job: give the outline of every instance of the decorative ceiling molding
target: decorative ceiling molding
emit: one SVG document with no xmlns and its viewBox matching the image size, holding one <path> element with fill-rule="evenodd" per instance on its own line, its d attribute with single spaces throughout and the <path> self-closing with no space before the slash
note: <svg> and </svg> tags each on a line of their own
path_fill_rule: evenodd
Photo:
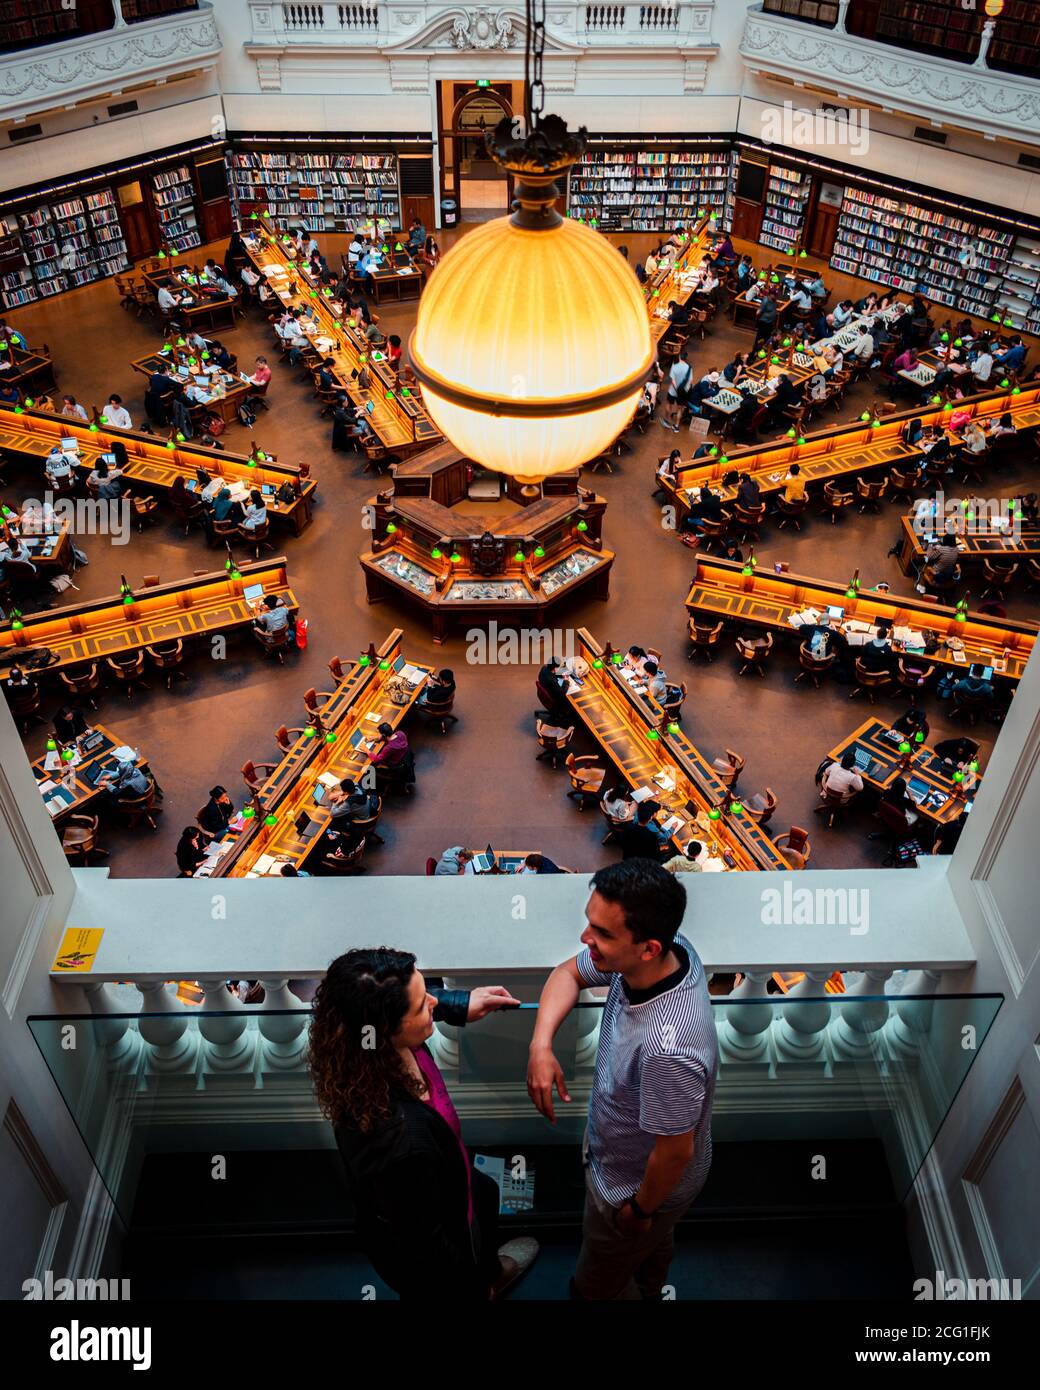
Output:
<svg viewBox="0 0 1040 1390">
<path fill-rule="evenodd" d="M 221 51 L 221 39 L 210 6 L 170 16 L 154 21 L 66 41 L 43 49 L 23 50 L 0 57 L 0 98 L 8 121 L 49 104 L 57 97 L 87 99 L 111 88 L 113 77 L 126 81 L 171 75 L 180 68 L 196 67 L 207 59 L 214 64 Z"/>
<path fill-rule="evenodd" d="M 740 53 L 753 71 L 789 78 L 810 79 L 850 101 L 858 98 L 875 105 L 883 101 L 895 110 L 931 120 L 944 116 L 961 127 L 1040 143 L 1040 87 L 1035 81 L 941 59 L 925 57 L 866 40 L 814 28 L 809 25 L 756 11 L 749 13 L 740 45 Z"/>
</svg>

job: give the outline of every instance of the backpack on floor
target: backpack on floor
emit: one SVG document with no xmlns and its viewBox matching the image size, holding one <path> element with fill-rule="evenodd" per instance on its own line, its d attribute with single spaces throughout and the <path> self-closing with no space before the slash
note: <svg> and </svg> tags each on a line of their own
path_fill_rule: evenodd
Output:
<svg viewBox="0 0 1040 1390">
<path fill-rule="evenodd" d="M 247 427 L 252 428 L 256 420 L 256 413 L 249 403 L 243 402 L 237 407 L 237 414 L 240 422 Z"/>
</svg>

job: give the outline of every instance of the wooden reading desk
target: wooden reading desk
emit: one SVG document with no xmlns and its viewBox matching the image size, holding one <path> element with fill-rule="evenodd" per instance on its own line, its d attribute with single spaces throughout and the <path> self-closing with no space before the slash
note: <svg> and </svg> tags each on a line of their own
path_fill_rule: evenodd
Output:
<svg viewBox="0 0 1040 1390">
<path fill-rule="evenodd" d="M 370 763 L 371 750 L 366 744 L 382 722 L 398 727 L 414 704 L 432 668 L 407 662 L 401 651 L 402 630 L 395 628 L 381 646 L 361 655 L 320 710 L 312 735 L 301 734 L 263 783 L 238 836 L 231 833 L 212 846 L 208 863 L 201 865 L 195 876 L 244 877 L 280 874 L 280 864 L 289 862 L 301 867 L 312 854 L 319 858 L 333 848 L 327 838 L 331 813 L 315 800 L 316 787 L 334 785 L 349 777 L 359 782 Z M 413 685 L 407 705 L 398 705 L 387 695 L 387 681 L 405 669 L 421 675 Z"/>
<path fill-rule="evenodd" d="M 116 748 L 130 746 L 107 726 L 96 724 L 71 745 L 60 745 L 30 763 L 33 773 L 40 787 L 45 806 L 55 824 L 71 813 L 82 813 L 106 793 L 105 783 L 99 779 L 104 772 L 115 769 L 115 760 L 111 755 Z M 74 774 L 66 780 L 70 764 L 62 759 L 66 748 L 75 750 Z M 148 770 L 148 760 L 140 756 L 134 760 L 136 766 Z"/>
<path fill-rule="evenodd" d="M 656 345 L 672 326 L 668 314 L 673 303 L 685 304 L 693 292 L 693 281 L 711 247 L 710 218 L 706 215 L 695 224 L 673 266 L 667 270 L 660 270 L 647 280 L 643 288 L 648 307 L 652 342 Z"/>
<path fill-rule="evenodd" d="M 901 431 L 906 422 L 917 417 L 926 428 L 949 418 L 951 411 L 915 408 L 883 417 L 876 428 L 869 422 L 856 421 L 807 434 L 801 444 L 785 437 L 768 444 L 719 451 L 718 457 L 680 466 L 675 487 L 664 481 L 662 487 L 673 499 L 682 514 L 689 506 L 687 490 L 708 483 L 725 503 L 735 500 L 737 485 L 723 485 L 722 478 L 731 471 L 747 472 L 757 481 L 763 497 L 781 490 L 790 464 L 798 461 L 803 479 L 809 484 L 843 478 L 850 487 L 856 475 L 891 468 L 920 455 L 920 450 L 903 442 Z M 989 421 L 1009 411 L 1018 432 L 1033 430 L 1040 424 L 1040 385 L 1019 388 L 971 396 L 957 403 L 957 411 L 968 411 L 974 420 Z"/>
<path fill-rule="evenodd" d="M 962 568 L 979 565 L 986 560 L 1009 563 L 1031 559 L 1040 561 L 1040 525 L 1023 523 L 1020 517 L 1013 519 L 1015 524 L 1007 526 L 993 526 L 993 519 L 966 518 L 967 506 L 956 526 L 958 550 L 958 563 Z M 945 517 L 931 520 L 926 525 L 916 522 L 917 513 L 913 512 L 900 517 L 899 563 L 905 574 L 915 577 L 925 564 L 926 535 L 941 535 L 950 530 Z"/>
<path fill-rule="evenodd" d="M 184 387 L 192 386 L 203 391 L 209 398 L 203 401 L 187 400 L 186 405 L 197 421 L 207 414 L 217 415 L 226 424 L 237 423 L 237 408 L 251 392 L 255 394 L 258 388 L 242 380 L 240 375 L 216 367 L 211 370 L 189 351 L 168 344 L 158 351 L 130 361 L 132 369 L 147 379 L 160 370 L 165 370 L 172 379 Z M 218 383 L 221 394 L 211 394 L 214 382 Z"/>
<path fill-rule="evenodd" d="M 226 331 L 235 327 L 235 313 L 239 302 L 223 294 L 211 294 L 200 291 L 199 285 L 205 283 L 205 274 L 198 266 L 177 269 L 167 268 L 143 272 L 143 280 L 157 297 L 160 288 L 165 288 L 179 297 L 186 291 L 191 295 L 191 302 L 179 303 L 176 309 L 168 311 L 169 316 L 181 319 L 196 331 L 204 328 Z"/>
<path fill-rule="evenodd" d="M 316 349 L 335 361 L 335 376 L 354 404 L 366 407 L 366 419 L 386 451 L 402 457 L 435 444 L 442 438 L 422 404 L 416 388 L 400 385 L 382 350 L 372 348 L 363 335 L 362 324 L 347 314 L 327 286 L 319 287 L 307 270 L 295 262 L 284 239 L 266 215 L 251 223 L 243 241 L 257 271 L 265 277 L 282 305 L 310 309 L 317 323 L 311 337 Z M 355 378 L 364 366 L 369 370 L 369 387 L 360 389 Z"/>
<path fill-rule="evenodd" d="M 746 815 L 736 815 L 728 809 L 736 801 L 680 726 L 666 724 L 662 708 L 649 693 L 639 694 L 620 673 L 621 654 L 601 646 L 584 627 L 578 630 L 578 653 L 588 668 L 579 688 L 569 693 L 570 704 L 633 788 L 649 788 L 662 807 L 659 819 L 663 825 L 674 815 L 681 821 L 672 834 L 672 842 L 681 853 L 692 839 L 706 845 L 712 857 L 724 860 L 729 868 L 740 870 L 788 870 L 791 866 L 763 830 Z M 718 819 L 710 819 L 711 810 L 725 807 Z"/>
<path fill-rule="evenodd" d="M 59 573 L 68 573 L 73 565 L 71 527 L 69 520 L 35 510 L 23 514 L 19 520 L 13 511 L 10 520 L 0 517 L 0 539 L 15 543 L 19 537 L 29 549 L 29 559 L 41 576 L 48 578 Z"/>
<path fill-rule="evenodd" d="M 32 674 L 37 677 L 179 639 L 204 638 L 250 626 L 255 615 L 254 602 L 245 597 L 245 590 L 259 585 L 263 595 L 278 594 L 293 612 L 299 607 L 288 582 L 285 557 L 276 557 L 266 561 L 241 564 L 237 580 L 223 570 L 154 587 L 133 589 L 128 596 L 114 595 L 25 616 L 17 628 L 10 621 L 0 625 L 0 677 L 22 661 L 30 648 L 47 647 L 57 659 Z"/>
<path fill-rule="evenodd" d="M 970 663 L 999 666 L 1005 647 L 1008 651 L 1007 670 L 995 672 L 995 679 L 1018 683 L 1040 630 L 1036 624 L 966 612 L 964 622 L 958 621 L 956 609 L 927 603 L 919 596 L 905 597 L 860 588 L 852 599 L 847 596 L 848 585 L 789 573 L 777 574 L 759 566 L 752 575 L 745 574 L 747 564 L 698 556 L 693 584 L 685 603 L 688 611 L 698 617 L 730 620 L 738 627 L 760 627 L 800 640 L 798 629 L 788 619 L 811 608 L 822 614 L 830 607 L 843 609 L 843 623 L 874 624 L 880 619 L 917 634 L 934 633 L 939 642 L 934 651 L 922 652 L 906 647 L 907 655 L 919 656 L 920 661 L 966 672 Z M 946 639 L 951 638 L 963 644 L 958 661 Z"/>
<path fill-rule="evenodd" d="M 42 350 L 20 345 L 12 339 L 4 339 L 0 351 L 0 383 L 17 386 L 23 393 L 56 385 L 52 359 L 46 344 Z"/>
<path fill-rule="evenodd" d="M 272 490 L 264 495 L 271 523 L 287 522 L 298 536 L 309 523 L 317 485 L 311 477 L 301 478 L 298 466 L 281 463 L 255 445 L 250 456 L 205 447 L 191 441 L 179 443 L 139 431 L 94 427 L 44 411 L 0 406 L 0 451 L 36 461 L 41 466 L 54 444 L 70 438 L 77 442 L 76 461 L 83 476 L 89 475 L 101 454 L 111 451 L 113 441 L 120 440 L 127 449 L 129 464 L 123 475 L 133 484 L 168 492 L 178 476 L 194 484 L 198 467 L 233 484 Z M 288 480 L 297 494 L 292 503 L 283 503 L 274 496 L 278 488 Z"/>
<path fill-rule="evenodd" d="M 891 737 L 891 727 L 878 718 L 870 718 L 828 753 L 830 757 L 838 761 L 847 750 L 852 749 L 858 754 L 856 770 L 867 785 L 879 792 L 887 788 L 899 776 L 905 777 L 920 818 L 937 827 L 958 819 L 974 792 L 972 782 L 957 783 L 953 779 L 954 768 L 946 766 L 938 755 L 926 745 L 911 745 L 911 751 L 904 756 L 897 751 L 907 736 Z M 912 837 L 915 828 L 908 826 L 907 837 Z"/>
</svg>

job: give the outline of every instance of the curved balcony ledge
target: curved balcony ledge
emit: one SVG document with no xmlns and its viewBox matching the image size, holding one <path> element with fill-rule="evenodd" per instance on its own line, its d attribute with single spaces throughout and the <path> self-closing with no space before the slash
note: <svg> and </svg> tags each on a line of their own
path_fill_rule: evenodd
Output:
<svg viewBox="0 0 1040 1390">
<path fill-rule="evenodd" d="M 932 121 L 947 118 L 950 124 L 992 136 L 1019 138 L 1040 144 L 1040 87 L 1035 81 L 895 48 L 835 31 L 818 28 L 755 8 L 749 10 L 739 50 L 750 70 L 822 87 L 843 99 L 903 112 Z"/>
<path fill-rule="evenodd" d="M 0 103 L 6 120 L 20 120 L 56 106 L 85 101 L 143 81 L 162 79 L 216 64 L 222 45 L 212 5 L 201 2 L 198 8 L 38 48 L 24 50 L 0 57 Z"/>
</svg>

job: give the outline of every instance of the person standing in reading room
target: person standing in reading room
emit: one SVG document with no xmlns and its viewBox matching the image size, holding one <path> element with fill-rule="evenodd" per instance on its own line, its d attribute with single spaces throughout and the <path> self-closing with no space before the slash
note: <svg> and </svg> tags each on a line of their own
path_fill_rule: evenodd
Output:
<svg viewBox="0 0 1040 1390">
<path fill-rule="evenodd" d="M 463 1140 L 458 1116 L 428 1043 L 439 1020 L 459 1028 L 519 1002 L 501 985 L 449 991 L 429 988 L 411 953 L 383 947 L 351 950 L 332 962 L 314 997 L 309 1059 L 319 1105 L 332 1124 L 355 1206 L 360 1243 L 380 1276 L 407 1302 L 483 1302 L 500 1297 L 532 1264 L 539 1246 L 525 1237 L 498 1247 L 499 1190 L 493 1179 L 473 1167 Z"/>
<path fill-rule="evenodd" d="M 679 932 L 686 906 L 686 891 L 678 877 L 648 859 L 630 859 L 595 872 L 580 953 L 555 968 L 543 989 L 529 1053 L 527 1087 L 534 1106 L 555 1124 L 553 1089 L 564 1104 L 570 1104 L 565 1078 L 553 1050 L 554 1036 L 586 987 L 607 986 L 583 1151 L 586 1187 L 583 1239 L 571 1290 L 577 1300 L 660 1300 L 672 1258 L 674 1228 L 704 1186 L 712 1160 L 711 1113 L 717 1075 L 718 1047 L 705 973 L 694 946 Z"/>
</svg>

